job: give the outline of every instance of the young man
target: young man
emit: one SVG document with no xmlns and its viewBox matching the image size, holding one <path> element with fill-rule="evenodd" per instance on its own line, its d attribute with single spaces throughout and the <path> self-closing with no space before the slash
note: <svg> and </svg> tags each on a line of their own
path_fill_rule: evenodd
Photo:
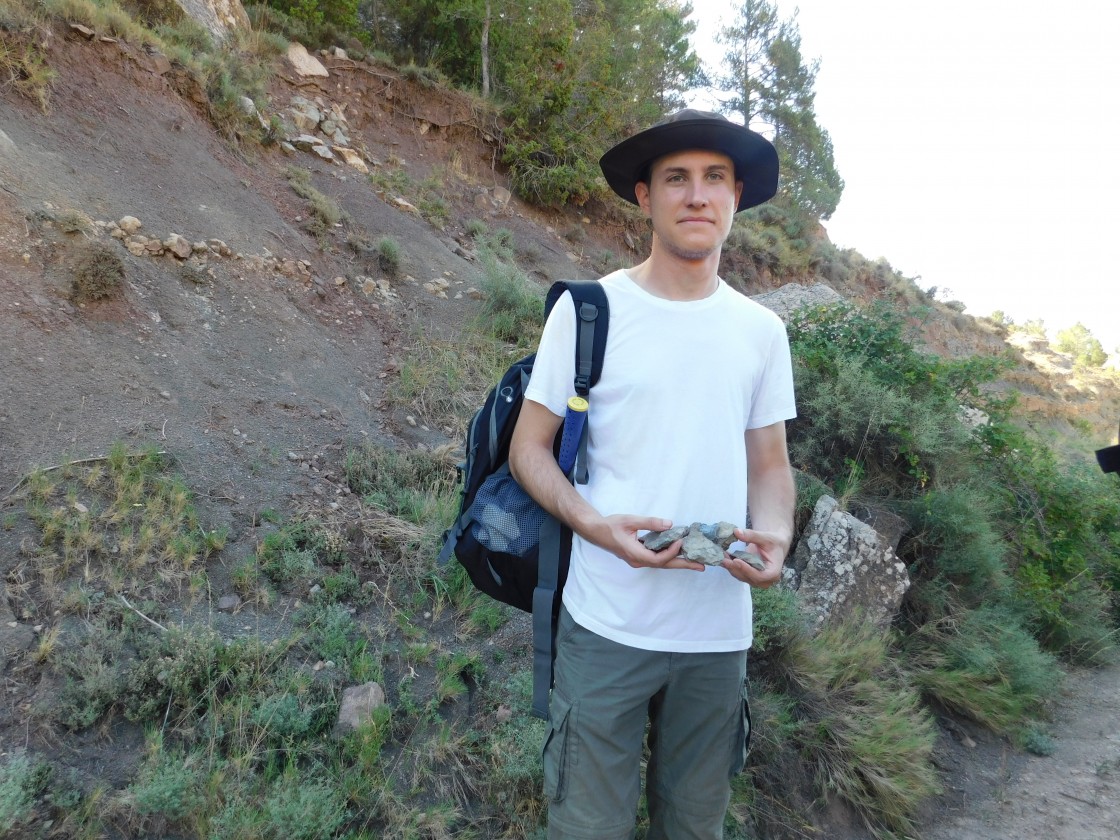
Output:
<svg viewBox="0 0 1120 840">
<path fill-rule="evenodd" d="M 742 768 L 748 731 L 744 686 L 747 649 L 752 641 L 750 587 L 766 588 L 778 580 L 792 537 L 794 491 L 783 424 L 795 414 L 788 340 L 779 318 L 726 285 L 717 275 L 721 249 L 735 213 L 773 197 L 777 184 L 777 154 L 766 139 L 715 114 L 686 109 L 613 147 L 600 162 L 614 192 L 640 207 L 653 223 L 652 249 L 646 262 L 602 278 L 611 312 L 602 377 L 589 396 L 588 484 L 572 487 L 558 467 L 551 448 L 573 386 L 575 308 L 558 303 L 546 325 L 511 448 L 510 469 L 528 493 L 573 530 L 575 537 L 557 635 L 555 678 L 544 757 L 550 838 L 609 840 L 633 837 L 645 726 L 649 722 L 646 786 L 651 839 L 720 838 L 732 776 Z M 735 533 L 764 563 L 762 571 L 727 555 L 721 567 L 706 567 L 678 556 L 680 542 L 656 553 L 643 547 L 639 534 L 695 522 L 747 522 L 748 501 L 752 527 Z"/>
</svg>

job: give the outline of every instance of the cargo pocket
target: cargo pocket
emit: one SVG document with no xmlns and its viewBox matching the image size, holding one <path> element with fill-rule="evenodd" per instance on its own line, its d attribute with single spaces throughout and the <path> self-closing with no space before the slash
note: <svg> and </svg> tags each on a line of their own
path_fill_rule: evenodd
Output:
<svg viewBox="0 0 1120 840">
<path fill-rule="evenodd" d="M 735 776 L 743 770 L 749 750 L 752 732 L 752 726 L 748 698 L 748 690 L 745 682 L 741 689 L 741 709 L 740 722 L 733 754 L 734 757 L 731 770 L 731 776 Z"/>
<path fill-rule="evenodd" d="M 561 802 L 566 794 L 568 776 L 573 757 L 573 746 L 571 732 L 575 718 L 575 706 L 553 691 L 550 711 L 550 727 L 546 735 L 542 750 L 544 778 L 544 794 L 547 799 L 554 802 Z"/>
</svg>

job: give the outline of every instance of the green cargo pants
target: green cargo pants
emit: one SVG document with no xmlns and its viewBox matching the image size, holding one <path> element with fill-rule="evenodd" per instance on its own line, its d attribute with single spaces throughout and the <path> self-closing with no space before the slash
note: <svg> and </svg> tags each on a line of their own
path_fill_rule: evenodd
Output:
<svg viewBox="0 0 1120 840">
<path fill-rule="evenodd" d="M 642 751 L 647 722 L 650 757 L 646 771 L 646 793 L 650 819 L 649 840 L 716 840 L 722 837 L 722 825 L 730 795 L 730 778 L 743 767 L 749 731 L 745 686 L 746 652 L 714 653 L 673 653 L 645 651 L 611 642 L 577 625 L 564 609 L 558 622 L 555 682 L 550 708 L 551 723 L 543 746 L 545 793 L 549 806 L 549 839 L 554 840 L 625 840 L 633 837 L 639 797 Z"/>
</svg>

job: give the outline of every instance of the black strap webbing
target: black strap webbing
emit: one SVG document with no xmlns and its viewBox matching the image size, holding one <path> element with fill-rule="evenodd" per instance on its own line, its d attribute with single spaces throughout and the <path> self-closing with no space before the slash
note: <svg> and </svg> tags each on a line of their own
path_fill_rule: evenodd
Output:
<svg viewBox="0 0 1120 840">
<path fill-rule="evenodd" d="M 559 583 L 559 561 L 561 546 L 561 526 L 558 520 L 549 515 L 541 526 L 538 559 L 538 581 L 534 590 L 532 618 L 534 654 L 533 663 L 533 693 L 531 714 L 546 721 L 549 717 L 549 697 L 553 676 L 554 638 L 553 627 L 554 605 Z"/>
</svg>

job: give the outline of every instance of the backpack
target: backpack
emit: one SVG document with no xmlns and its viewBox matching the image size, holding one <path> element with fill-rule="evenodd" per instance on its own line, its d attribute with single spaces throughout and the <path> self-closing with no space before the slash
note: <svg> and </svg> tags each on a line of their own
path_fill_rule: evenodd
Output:
<svg viewBox="0 0 1120 840">
<path fill-rule="evenodd" d="M 535 358 L 532 353 L 511 365 L 469 423 L 464 449 L 465 461 L 458 465 L 462 486 L 458 517 L 446 534 L 438 562 L 442 567 L 454 556 L 467 572 L 475 587 L 490 597 L 533 614 L 534 661 L 532 714 L 548 719 L 548 692 L 551 687 L 555 628 L 570 559 L 572 532 L 538 505 L 517 483 L 508 470 L 509 448 Z M 600 283 L 559 281 L 547 292 L 545 319 L 565 290 L 571 293 L 577 316 L 574 394 L 585 399 L 601 373 L 609 320 L 608 301 Z M 584 485 L 587 481 L 586 453 L 587 429 L 583 423 L 569 479 Z M 559 454 L 561 427 L 554 450 Z"/>
</svg>

